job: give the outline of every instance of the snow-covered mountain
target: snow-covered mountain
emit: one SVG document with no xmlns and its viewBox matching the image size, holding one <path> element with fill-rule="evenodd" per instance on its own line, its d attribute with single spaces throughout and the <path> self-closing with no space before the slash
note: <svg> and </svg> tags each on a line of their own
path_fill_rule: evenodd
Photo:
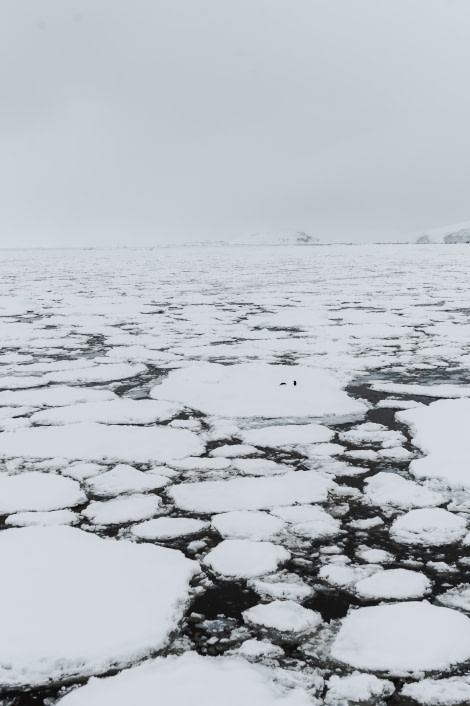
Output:
<svg viewBox="0 0 470 706">
<path fill-rule="evenodd" d="M 466 221 L 455 224 L 429 230 L 419 236 L 417 242 L 425 243 L 430 242 L 459 243 L 470 243 L 470 221 Z"/>
</svg>

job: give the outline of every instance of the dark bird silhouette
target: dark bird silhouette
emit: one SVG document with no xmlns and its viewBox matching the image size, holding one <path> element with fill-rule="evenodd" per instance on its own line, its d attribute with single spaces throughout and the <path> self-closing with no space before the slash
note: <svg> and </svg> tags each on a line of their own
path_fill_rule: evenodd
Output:
<svg viewBox="0 0 470 706">
<path fill-rule="evenodd" d="M 294 387 L 295 386 L 297 385 L 297 381 L 295 379 L 293 382 Z"/>
<path fill-rule="evenodd" d="M 286 383 L 284 382 L 282 382 L 281 381 L 280 386 L 282 385 L 286 385 Z"/>
</svg>

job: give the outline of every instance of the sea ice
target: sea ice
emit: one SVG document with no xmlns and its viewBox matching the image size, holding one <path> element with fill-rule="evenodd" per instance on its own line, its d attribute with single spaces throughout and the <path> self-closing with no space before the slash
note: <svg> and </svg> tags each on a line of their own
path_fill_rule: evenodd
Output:
<svg viewBox="0 0 470 706">
<path fill-rule="evenodd" d="M 171 704 L 175 706 L 187 706 L 191 703 L 207 706 L 239 706 L 243 704 L 255 704 L 259 706 L 312 706 L 312 698 L 307 692 L 299 688 L 284 690 L 273 681 L 273 672 L 267 668 L 236 657 L 202 657 L 194 652 L 188 652 L 184 655 L 159 658 L 106 679 L 93 680 L 68 694 L 59 702 L 61 706 L 103 706 L 107 704 L 114 706 L 133 706 L 137 704 L 149 704 L 156 699 L 162 704 Z"/>
<path fill-rule="evenodd" d="M 247 539 L 258 540 L 269 539 L 278 534 L 284 529 L 285 523 L 280 519 L 265 512 L 255 511 L 235 511 L 216 515 L 212 517 L 212 527 L 217 530 L 222 537 L 227 538 Z"/>
<path fill-rule="evenodd" d="M 184 604 L 188 599 L 189 581 L 198 569 L 197 564 L 185 558 L 181 553 L 168 549 L 124 541 L 104 540 L 90 533 L 69 527 L 28 527 L 0 532 L 0 563 L 2 567 L 2 580 L 0 584 L 0 684 L 15 687 L 41 684 L 102 673 L 112 668 L 122 667 L 162 647 L 181 616 Z"/>
<path fill-rule="evenodd" d="M 69 510 L 57 510 L 53 511 L 31 511 L 19 512 L 8 516 L 5 520 L 5 525 L 11 527 L 43 526 L 56 525 L 69 525 L 77 523 L 78 517 L 76 513 Z"/>
<path fill-rule="evenodd" d="M 463 539 L 466 533 L 466 521 L 461 517 L 441 508 L 432 508 L 430 509 L 419 509 L 413 510 L 397 518 L 393 523 L 390 530 L 391 537 L 399 543 L 438 546 L 455 543 Z"/>
<path fill-rule="evenodd" d="M 13 475 L 0 474 L 0 515 L 15 513 L 22 511 L 46 511 L 59 510 L 76 506 L 86 501 L 86 497 L 77 482 L 71 479 L 52 474 L 32 471 Z"/>
<path fill-rule="evenodd" d="M 325 699 L 325 706 L 346 706 L 350 704 L 367 703 L 376 703 L 376 699 L 388 697 L 394 693 L 395 688 L 392 682 L 388 680 L 380 679 L 373 675 L 356 672 L 343 678 L 337 675 L 332 675 L 328 681 L 328 688 Z"/>
<path fill-rule="evenodd" d="M 453 486 L 463 486 L 468 487 L 470 483 L 470 477 L 468 473 L 468 458 L 470 451 L 470 438 L 468 434 L 468 420 L 470 413 L 470 399 L 442 400 L 433 403 L 428 406 L 398 412 L 397 417 L 400 421 L 410 426 L 413 434 L 413 442 L 427 455 L 423 458 L 413 460 L 410 465 L 410 472 L 418 478 L 426 477 L 439 478 Z"/>
<path fill-rule="evenodd" d="M 197 519 L 185 518 L 162 517 L 151 520 L 132 526 L 131 531 L 132 535 L 140 539 L 155 540 L 167 540 L 197 534 L 201 532 L 209 526 L 209 523 Z"/>
<path fill-rule="evenodd" d="M 439 505 L 445 503 L 445 497 L 440 493 L 428 489 L 415 482 L 406 479 L 394 473 L 380 472 L 375 475 L 365 480 L 364 500 L 369 503 L 382 507 L 391 506 L 404 509 L 423 508 Z"/>
<path fill-rule="evenodd" d="M 0 434 L 0 457 L 7 458 L 18 457 L 41 458 L 51 458 L 56 456 L 76 460 L 116 460 L 145 463 L 150 461 L 163 462 L 203 452 L 204 447 L 194 432 L 166 427 L 140 427 L 91 423 L 69 424 L 59 427 L 36 427 Z"/>
<path fill-rule="evenodd" d="M 468 661 L 470 657 L 470 619 L 454 610 L 434 606 L 425 601 L 421 602 L 410 601 L 388 605 L 366 607 L 353 610 L 343 619 L 341 628 L 332 646 L 331 653 L 333 659 L 347 664 L 355 668 L 387 673 L 394 676 L 441 670 Z"/>
<path fill-rule="evenodd" d="M 361 598 L 368 599 L 394 599 L 398 600 L 423 598 L 431 589 L 431 581 L 422 573 L 399 568 L 397 569 L 390 569 L 378 572 L 371 576 L 361 580 L 355 584 L 355 591 Z"/>
<path fill-rule="evenodd" d="M 328 372 L 303 366 L 270 365 L 265 363 L 252 363 L 227 366 L 219 364 L 205 363 L 172 371 L 165 380 L 151 391 L 152 398 L 181 402 L 189 407 L 211 414 L 227 417 L 255 417 L 274 418 L 297 417 L 315 417 L 327 415 L 343 415 L 360 414 L 366 410 L 365 404 L 352 398 L 342 390 L 339 382 Z M 297 382 L 295 387 L 291 381 L 294 376 Z M 289 384 L 281 385 L 286 380 Z"/>
<path fill-rule="evenodd" d="M 164 487 L 169 483 L 169 479 L 154 473 L 145 473 L 125 464 L 119 464 L 112 469 L 86 481 L 86 487 L 93 495 L 104 498 L 117 496 L 123 493 L 133 493 L 149 491 Z"/>
<path fill-rule="evenodd" d="M 341 529 L 341 525 L 340 521 L 334 518 L 322 508 L 312 506 L 312 510 L 316 510 L 313 517 L 313 512 L 309 520 L 291 525 L 290 531 L 296 535 L 316 541 L 333 537 L 338 535 Z"/>
<path fill-rule="evenodd" d="M 76 369 L 50 373 L 45 377 L 48 382 L 69 383 L 92 383 L 105 382 L 125 379 L 133 377 L 147 370 L 146 364 L 138 363 L 134 364 L 124 363 L 109 363 L 92 366 L 82 369 Z"/>
<path fill-rule="evenodd" d="M 252 429 L 242 432 L 242 436 L 245 442 L 256 446 L 276 448 L 281 447 L 325 442 L 329 442 L 334 436 L 334 432 L 324 426 L 317 424 L 301 424 L 297 425 L 281 425 L 264 427 Z"/>
<path fill-rule="evenodd" d="M 86 403 L 110 401 L 118 399 L 116 395 L 112 391 L 87 388 L 60 386 L 54 386 L 37 389 L 0 392 L 0 405 L 7 405 L 20 406 L 27 405 L 35 407 L 51 407 L 73 405 L 80 403 Z"/>
<path fill-rule="evenodd" d="M 282 547 L 269 542 L 259 542 L 243 539 L 229 539 L 223 541 L 208 553 L 205 558 L 204 563 L 216 573 L 229 577 L 246 578 L 261 576 L 275 571 L 280 564 L 289 560 L 291 554 Z"/>
<path fill-rule="evenodd" d="M 414 683 L 406 684 L 401 691 L 401 695 L 414 701 L 423 706 L 467 706 L 470 702 L 470 681 L 468 676 L 439 679 L 424 679 Z"/>
<path fill-rule="evenodd" d="M 293 632 L 298 633 L 310 631 L 315 629 L 321 624 L 322 620 L 320 614 L 310 609 L 306 608 L 291 600 L 275 600 L 270 603 L 264 604 L 259 604 L 241 613 L 245 622 L 258 625 L 263 627 L 281 632 Z"/>
<path fill-rule="evenodd" d="M 211 514 L 239 510 L 247 510 L 268 509 L 273 506 L 284 505 L 291 505 L 297 502 L 322 502 L 327 499 L 328 491 L 336 485 L 331 480 L 314 471 L 305 472 L 297 471 L 292 471 L 280 476 L 265 478 L 236 478 L 224 481 L 210 481 L 198 483 L 184 483 L 171 487 L 167 493 L 182 510 Z"/>
<path fill-rule="evenodd" d="M 181 406 L 156 400 L 135 400 L 128 398 L 119 398 L 111 401 L 83 403 L 70 406 L 63 406 L 58 409 L 50 409 L 37 412 L 31 416 L 31 421 L 36 424 L 47 425 L 58 425 L 85 422 L 97 422 L 109 424 L 149 424 L 170 419 L 181 411 Z"/>
<path fill-rule="evenodd" d="M 444 593 L 436 597 L 437 602 L 442 605 L 469 613 L 470 613 L 470 584 L 459 584 L 459 585 L 451 588 Z"/>
<path fill-rule="evenodd" d="M 89 521 L 97 525 L 114 525 L 132 522 L 139 522 L 153 517 L 158 510 L 161 500 L 160 496 L 152 495 L 136 494 L 132 495 L 105 501 L 101 501 L 91 502 L 82 513 Z"/>
</svg>

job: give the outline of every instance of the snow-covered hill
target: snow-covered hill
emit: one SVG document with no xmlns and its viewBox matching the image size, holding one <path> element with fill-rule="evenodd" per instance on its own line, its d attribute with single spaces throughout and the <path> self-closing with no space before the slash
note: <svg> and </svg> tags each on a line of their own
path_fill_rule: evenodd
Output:
<svg viewBox="0 0 470 706">
<path fill-rule="evenodd" d="M 466 221 L 438 228 L 429 230 L 421 234 L 417 240 L 417 242 L 433 242 L 456 243 L 470 243 L 470 221 Z"/>
</svg>

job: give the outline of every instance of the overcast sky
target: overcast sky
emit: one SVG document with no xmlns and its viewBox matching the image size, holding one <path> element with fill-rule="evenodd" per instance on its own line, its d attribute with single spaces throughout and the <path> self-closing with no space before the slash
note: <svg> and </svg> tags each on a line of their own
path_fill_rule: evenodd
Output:
<svg viewBox="0 0 470 706">
<path fill-rule="evenodd" d="M 227 238 L 258 231 L 302 230 L 326 240 L 380 239 L 470 219 L 470 0 L 0 0 L 0 246 L 147 245 L 176 241 Z"/>
</svg>

